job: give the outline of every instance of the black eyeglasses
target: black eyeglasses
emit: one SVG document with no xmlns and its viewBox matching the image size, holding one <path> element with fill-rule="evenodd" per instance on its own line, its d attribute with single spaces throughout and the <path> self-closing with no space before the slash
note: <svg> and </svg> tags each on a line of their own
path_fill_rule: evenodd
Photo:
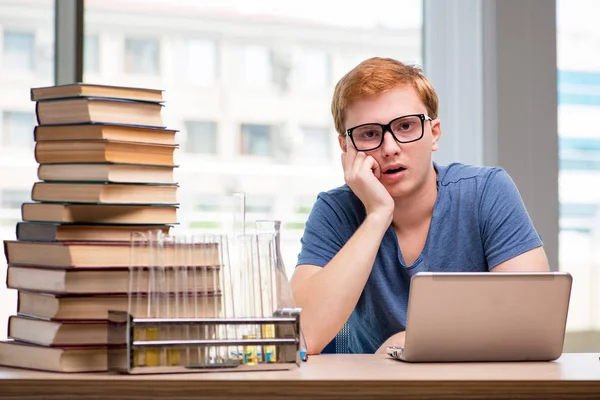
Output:
<svg viewBox="0 0 600 400">
<path fill-rule="evenodd" d="M 432 121 L 432 118 L 424 114 L 412 114 L 399 117 L 391 121 L 386 125 L 375 123 L 364 124 L 348 129 L 347 133 L 357 151 L 369 151 L 379 148 L 383 143 L 385 131 L 389 131 L 398 143 L 408 143 L 420 140 L 424 134 L 424 121 Z"/>
</svg>

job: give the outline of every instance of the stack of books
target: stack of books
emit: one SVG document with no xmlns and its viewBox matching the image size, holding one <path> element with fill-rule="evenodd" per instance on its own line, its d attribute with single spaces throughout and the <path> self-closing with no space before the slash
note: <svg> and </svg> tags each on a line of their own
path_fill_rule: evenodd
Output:
<svg viewBox="0 0 600 400">
<path fill-rule="evenodd" d="M 36 102 L 35 157 L 38 164 L 38 179 L 32 189 L 32 201 L 22 205 L 22 220 L 16 227 L 17 240 L 3 242 L 8 266 L 6 287 L 18 290 L 18 303 L 15 315 L 10 316 L 8 327 L 8 341 L 0 342 L 0 365 L 66 372 L 101 371 L 107 370 L 107 310 L 128 310 L 128 299 L 131 232 L 161 230 L 166 236 L 177 221 L 177 184 L 174 177 L 176 141 L 176 131 L 164 128 L 162 120 L 163 96 L 160 90 L 81 84 L 31 89 L 31 99 Z"/>
</svg>

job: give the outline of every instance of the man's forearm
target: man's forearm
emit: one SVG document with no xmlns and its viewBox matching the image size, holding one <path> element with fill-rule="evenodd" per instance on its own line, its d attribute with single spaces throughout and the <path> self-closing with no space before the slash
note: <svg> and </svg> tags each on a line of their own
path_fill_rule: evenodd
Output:
<svg viewBox="0 0 600 400">
<path fill-rule="evenodd" d="M 301 322 L 309 353 L 319 353 L 339 331 L 347 320 L 354 309 L 363 290 L 370 273 L 382 239 L 391 222 L 390 217 L 373 214 L 368 216 L 360 227 L 338 253 L 322 270 L 299 282 L 293 282 L 292 289 L 296 305 L 302 308 Z"/>
</svg>

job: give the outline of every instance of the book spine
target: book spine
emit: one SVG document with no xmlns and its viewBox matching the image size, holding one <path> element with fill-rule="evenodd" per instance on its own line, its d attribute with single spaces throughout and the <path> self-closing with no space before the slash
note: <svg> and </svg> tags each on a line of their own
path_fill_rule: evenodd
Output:
<svg viewBox="0 0 600 400">
<path fill-rule="evenodd" d="M 21 210 L 21 218 L 24 222 L 25 220 L 24 215 L 24 211 L 25 205 L 28 203 L 22 203 L 20 208 Z M 5 255 L 6 253 L 6 243 L 5 245 Z"/>
<path fill-rule="evenodd" d="M 7 330 L 6 335 L 7 333 L 7 338 L 12 338 L 11 332 L 12 330 L 12 326 L 13 320 L 15 317 L 14 315 L 10 315 L 7 324 Z"/>
<path fill-rule="evenodd" d="M 39 159 L 39 153 L 38 148 L 39 142 L 35 142 L 34 151 L 34 157 L 35 161 L 39 164 L 41 164 L 40 160 Z"/>
<path fill-rule="evenodd" d="M 8 247 L 8 242 L 9 241 L 5 240 L 3 242 L 4 249 L 4 253 L 7 264 L 8 264 L 9 260 Z"/>
<path fill-rule="evenodd" d="M 36 102 L 35 105 L 35 109 L 36 121 L 39 126 L 40 124 L 39 107 L 39 102 Z M 32 95 L 33 97 L 33 94 Z"/>
<path fill-rule="evenodd" d="M 38 185 L 39 182 L 36 182 L 32 187 L 30 196 L 31 198 L 31 199 L 35 201 L 35 194 L 34 194 L 36 191 L 36 187 L 40 187 Z"/>
</svg>

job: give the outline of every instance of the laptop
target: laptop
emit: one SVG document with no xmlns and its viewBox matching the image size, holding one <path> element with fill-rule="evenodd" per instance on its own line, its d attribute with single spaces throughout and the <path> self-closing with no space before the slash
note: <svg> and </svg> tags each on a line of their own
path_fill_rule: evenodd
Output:
<svg viewBox="0 0 600 400">
<path fill-rule="evenodd" d="M 423 272 L 412 276 L 404 347 L 389 346 L 386 353 L 393 358 L 407 362 L 550 361 L 558 358 L 562 354 L 572 281 L 571 275 L 565 272 L 515 273 L 496 273 L 490 272 L 464 273 Z"/>
</svg>

